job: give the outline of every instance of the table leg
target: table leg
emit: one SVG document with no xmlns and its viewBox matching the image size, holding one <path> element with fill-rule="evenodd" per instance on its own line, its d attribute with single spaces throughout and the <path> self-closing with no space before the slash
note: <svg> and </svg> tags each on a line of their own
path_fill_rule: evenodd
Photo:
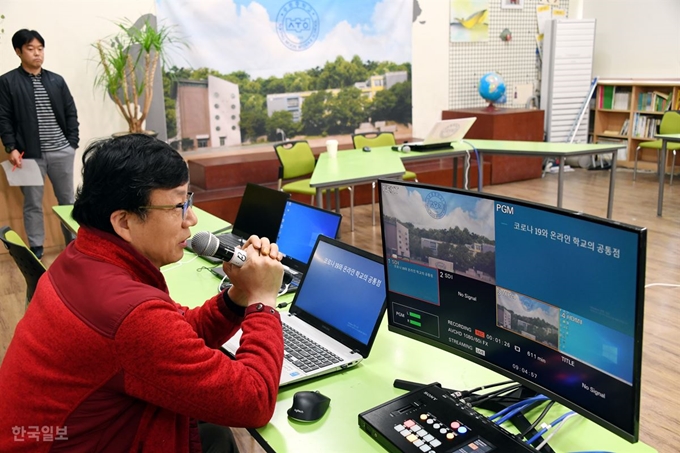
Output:
<svg viewBox="0 0 680 453">
<path fill-rule="evenodd" d="M 350 193 L 350 214 L 351 232 L 355 231 L 354 230 L 354 214 L 353 210 L 354 206 L 354 187 L 352 187 L 352 193 Z"/>
<path fill-rule="evenodd" d="M 564 163 L 565 157 L 561 156 L 559 159 L 559 165 L 558 182 L 557 203 L 557 207 L 562 208 L 563 192 L 563 187 Z"/>
<path fill-rule="evenodd" d="M 609 192 L 607 210 L 607 218 L 610 219 L 612 218 L 613 204 L 614 192 L 615 186 L 616 168 L 617 164 L 618 150 L 612 153 L 612 159 L 610 169 L 610 177 Z"/>
<path fill-rule="evenodd" d="M 479 149 L 478 151 L 478 192 L 482 192 L 483 186 L 483 154 Z"/>
<path fill-rule="evenodd" d="M 331 209 L 331 193 L 333 189 L 332 188 L 328 188 L 327 190 L 326 188 L 326 205 L 328 210 L 330 211 Z"/>
<path fill-rule="evenodd" d="M 376 225 L 375 216 L 375 189 L 376 183 L 372 182 L 371 192 L 372 200 L 371 204 L 372 210 L 372 225 L 374 226 Z"/>
<path fill-rule="evenodd" d="M 322 208 L 323 208 L 323 190 L 319 188 L 316 188 L 316 197 L 317 207 Z"/>
<path fill-rule="evenodd" d="M 453 160 L 453 187 L 456 188 L 457 188 L 457 182 L 458 178 L 457 177 L 458 157 L 454 157 Z"/>
<path fill-rule="evenodd" d="M 658 164 L 659 168 L 659 182 L 658 201 L 657 216 L 662 217 L 663 201 L 664 188 L 665 172 L 665 165 L 667 153 L 667 141 L 662 139 L 662 146 L 661 150 Z"/>
<path fill-rule="evenodd" d="M 336 213 L 340 213 L 340 190 L 339 188 L 335 188 L 335 195 L 336 209 Z M 352 186 L 352 190 L 354 189 Z M 330 203 L 329 206 L 330 208 Z"/>
</svg>

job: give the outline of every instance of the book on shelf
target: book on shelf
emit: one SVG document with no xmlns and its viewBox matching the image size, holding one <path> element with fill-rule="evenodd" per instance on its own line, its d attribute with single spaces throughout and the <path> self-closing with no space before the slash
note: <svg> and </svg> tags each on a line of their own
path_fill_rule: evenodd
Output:
<svg viewBox="0 0 680 453">
<path fill-rule="evenodd" d="M 600 85 L 598 92 L 598 108 L 602 109 L 621 110 L 630 110 L 630 104 L 631 90 L 626 87 L 620 87 L 609 85 Z"/>
<path fill-rule="evenodd" d="M 658 118 L 648 116 L 639 113 L 635 113 L 633 120 L 633 127 L 632 132 L 634 137 L 643 138 L 648 138 L 653 139 L 660 124 L 661 120 Z"/>
<path fill-rule="evenodd" d="M 645 92 L 639 93 L 638 97 L 637 110 L 640 111 L 645 111 L 662 112 L 668 109 L 669 105 L 669 100 L 670 94 L 658 91 L 651 91 L 649 92 Z"/>
<path fill-rule="evenodd" d="M 615 87 L 610 85 L 600 86 L 598 95 L 599 103 L 599 109 L 613 109 L 613 102 L 615 91 Z"/>
<path fill-rule="evenodd" d="M 626 118 L 623 123 L 619 133 L 619 135 L 623 135 L 623 136 L 627 135 L 628 132 L 629 120 L 630 119 Z"/>
<path fill-rule="evenodd" d="M 615 91 L 614 96 L 612 109 L 616 110 L 629 110 L 631 92 L 622 90 L 620 88 Z"/>
</svg>

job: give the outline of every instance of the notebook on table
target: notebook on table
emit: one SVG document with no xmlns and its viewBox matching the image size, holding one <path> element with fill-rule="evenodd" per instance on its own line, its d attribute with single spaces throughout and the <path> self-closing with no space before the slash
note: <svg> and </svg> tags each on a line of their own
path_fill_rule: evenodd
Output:
<svg viewBox="0 0 680 453">
<path fill-rule="evenodd" d="M 285 354 L 280 386 L 286 385 L 344 369 L 356 365 L 369 356 L 386 307 L 386 295 L 384 269 L 381 257 L 324 236 L 318 236 L 307 270 L 288 312 L 281 315 L 284 332 Z M 241 331 L 222 346 L 230 354 L 235 355 L 240 341 Z M 302 348 L 307 343 L 307 349 Z"/>
<path fill-rule="evenodd" d="M 321 235 L 333 238 L 337 238 L 342 218 L 340 214 L 315 207 L 292 200 L 288 200 L 281 220 L 276 240 L 279 249 L 284 255 L 282 263 L 288 267 L 293 275 L 293 279 L 286 289 L 286 292 L 295 292 L 306 270 L 318 236 Z"/>
<path fill-rule="evenodd" d="M 403 143 L 400 147 L 402 151 L 413 151 L 418 152 L 449 149 L 453 148 L 452 143 L 457 142 L 463 139 L 472 125 L 476 121 L 477 117 L 463 118 L 437 121 L 432 128 L 423 141 Z"/>
<path fill-rule="evenodd" d="M 252 235 L 269 238 L 271 240 L 277 236 L 281 220 L 290 194 L 255 184 L 247 183 L 231 232 L 216 235 L 221 244 L 234 248 L 240 246 Z M 203 256 L 203 258 L 214 263 L 221 263 L 222 261 L 216 258 Z M 189 239 L 187 246 L 191 251 L 191 244 Z"/>
</svg>

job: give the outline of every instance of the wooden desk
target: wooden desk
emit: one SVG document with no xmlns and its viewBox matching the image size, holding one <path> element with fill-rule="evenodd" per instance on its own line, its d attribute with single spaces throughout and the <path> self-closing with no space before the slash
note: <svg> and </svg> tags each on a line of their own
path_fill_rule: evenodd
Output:
<svg viewBox="0 0 680 453">
<path fill-rule="evenodd" d="M 469 117 L 476 117 L 477 121 L 472 126 L 466 135 L 465 139 L 483 139 L 513 141 L 535 141 L 542 142 L 544 138 L 544 114 L 543 110 L 513 109 L 501 108 L 490 111 L 485 108 L 472 108 L 468 109 L 445 110 L 442 113 L 442 119 L 453 119 Z M 489 158 L 491 165 L 491 184 L 497 184 L 540 177 L 542 172 L 542 158 L 495 155 Z"/>
</svg>

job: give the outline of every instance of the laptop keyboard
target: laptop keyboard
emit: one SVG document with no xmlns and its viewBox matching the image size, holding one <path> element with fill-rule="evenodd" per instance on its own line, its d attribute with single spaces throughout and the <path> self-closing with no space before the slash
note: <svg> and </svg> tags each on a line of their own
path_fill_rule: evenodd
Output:
<svg viewBox="0 0 680 453">
<path fill-rule="evenodd" d="M 337 363 L 341 362 L 340 358 L 307 337 L 298 332 L 286 324 L 283 324 L 284 348 L 284 358 L 306 373 L 321 368 Z"/>
</svg>

